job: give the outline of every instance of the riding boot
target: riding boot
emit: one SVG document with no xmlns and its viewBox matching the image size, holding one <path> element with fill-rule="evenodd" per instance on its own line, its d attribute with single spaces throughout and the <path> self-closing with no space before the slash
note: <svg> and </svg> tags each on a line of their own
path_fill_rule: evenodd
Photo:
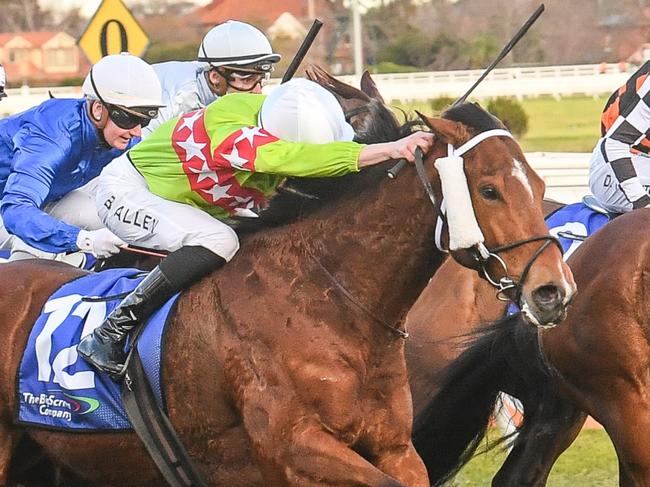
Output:
<svg viewBox="0 0 650 487">
<path fill-rule="evenodd" d="M 126 357 L 124 350 L 124 342 L 127 334 L 146 319 L 172 296 L 226 263 L 225 259 L 208 249 L 201 246 L 184 246 L 170 254 L 156 267 L 143 280 L 109 315 L 104 322 L 89 335 L 82 338 L 77 348 L 78 353 L 91 365 L 118 378 L 123 376 Z"/>
<path fill-rule="evenodd" d="M 176 291 L 159 267 L 155 267 L 145 278 L 106 318 L 104 322 L 90 334 L 82 338 L 77 348 L 79 355 L 97 369 L 115 376 L 122 376 L 126 356 L 124 349 L 124 343 L 128 333 L 148 318 L 153 312 L 164 304 Z"/>
</svg>

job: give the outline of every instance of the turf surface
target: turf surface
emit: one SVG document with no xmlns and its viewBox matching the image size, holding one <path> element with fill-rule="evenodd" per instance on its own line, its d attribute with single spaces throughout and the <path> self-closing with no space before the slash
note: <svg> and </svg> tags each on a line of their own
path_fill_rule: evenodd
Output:
<svg viewBox="0 0 650 487">
<path fill-rule="evenodd" d="M 584 96 L 573 96 L 557 100 L 551 97 L 526 98 L 520 101 L 529 118 L 529 129 L 520 142 L 526 152 L 540 151 L 569 152 L 591 152 L 600 135 L 600 115 L 607 99 L 606 95 L 596 98 Z M 416 109 L 425 114 L 433 114 L 430 102 L 423 101 L 407 105 L 393 105 L 406 109 Z M 478 100 L 483 105 L 487 105 L 485 101 Z"/>
</svg>

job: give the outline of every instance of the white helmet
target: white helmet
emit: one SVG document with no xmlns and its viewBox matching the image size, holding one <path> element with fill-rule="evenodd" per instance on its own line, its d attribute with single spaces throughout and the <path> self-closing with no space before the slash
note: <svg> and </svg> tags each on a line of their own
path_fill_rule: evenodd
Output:
<svg viewBox="0 0 650 487">
<path fill-rule="evenodd" d="M 212 28 L 204 37 L 198 51 L 197 61 L 208 63 L 211 67 L 226 66 L 244 66 L 262 72 L 270 72 L 273 67 L 273 63 L 277 63 L 281 59 L 281 55 L 273 53 L 271 45 L 265 35 L 258 29 L 250 24 L 238 21 L 230 20 Z"/>
<path fill-rule="evenodd" d="M 342 108 L 333 94 L 316 83 L 305 79 L 296 78 L 276 87 L 263 103 L 259 115 L 259 125 L 273 135 L 283 140 L 298 142 L 321 144 L 336 141 L 352 141 L 355 134 L 351 125 L 346 121 Z"/>
<path fill-rule="evenodd" d="M 83 93 L 89 98 L 97 99 L 106 104 L 118 105 L 124 107 L 162 107 L 162 89 L 159 79 L 152 66 L 140 58 L 124 52 L 116 55 L 109 55 L 99 60 L 91 69 L 84 81 L 82 88 Z"/>
</svg>

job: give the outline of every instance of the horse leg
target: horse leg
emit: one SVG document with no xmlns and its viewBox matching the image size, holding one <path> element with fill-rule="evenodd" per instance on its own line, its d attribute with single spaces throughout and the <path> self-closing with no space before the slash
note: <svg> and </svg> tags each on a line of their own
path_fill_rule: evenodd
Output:
<svg viewBox="0 0 650 487">
<path fill-rule="evenodd" d="M 579 433 L 586 418 L 586 414 L 581 411 L 568 401 L 559 398 L 551 408 L 545 407 L 533 418 L 525 418 L 523 427 L 504 463 L 495 476 L 492 482 L 493 487 L 538 486 L 544 485 L 556 460 L 571 444 Z"/>
<path fill-rule="evenodd" d="M 376 463 L 379 469 L 408 486 L 428 486 L 429 484 L 427 480 L 428 476 L 422 460 L 417 453 L 412 443 L 410 442 L 402 448 L 398 450 L 391 449 L 381 452 L 380 456 L 376 459 Z"/>
<path fill-rule="evenodd" d="M 376 467 L 357 452 L 322 429 L 320 424 L 309 421 L 302 425 L 293 426 L 290 437 L 281 437 L 263 428 L 258 428 L 253 432 L 248 428 L 255 451 L 257 463 L 261 470 L 265 485 L 305 487 L 315 487 L 348 485 L 358 487 L 402 487 L 406 485 L 391 477 Z M 416 454 L 411 446 L 411 452 L 401 452 L 403 458 L 407 460 Z M 409 486 L 427 486 L 425 473 L 423 482 L 410 483 Z M 381 458 L 382 462 L 388 458 Z"/>
<path fill-rule="evenodd" d="M 647 446 L 647 442 L 650 437 L 650 400 L 647 396 L 647 387 L 643 387 L 639 390 L 618 391 L 614 394 L 606 396 L 600 395 L 598 398 L 600 409 L 595 417 L 604 426 L 612 441 L 616 450 L 619 461 L 619 486 L 624 487 L 650 487 L 650 451 Z M 609 397 L 611 401 L 603 401 L 604 397 Z"/>
</svg>

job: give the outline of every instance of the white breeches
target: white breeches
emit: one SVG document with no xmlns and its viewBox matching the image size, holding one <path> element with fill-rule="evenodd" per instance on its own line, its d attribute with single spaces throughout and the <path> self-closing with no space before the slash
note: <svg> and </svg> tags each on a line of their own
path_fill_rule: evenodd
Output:
<svg viewBox="0 0 650 487">
<path fill-rule="evenodd" d="M 620 186 L 612 168 L 610 164 L 605 161 L 600 150 L 600 143 L 598 143 L 590 161 L 589 185 L 592 193 L 607 210 L 617 213 L 622 213 L 632 211 L 632 203 L 628 200 Z M 631 159 L 637 175 L 642 186 L 648 191 L 650 187 L 650 157 L 643 154 L 635 154 Z"/>
<path fill-rule="evenodd" d="M 151 193 L 145 180 L 134 167 L 126 155 L 117 158 L 105 167 L 99 178 L 96 202 L 98 214 L 106 227 L 127 243 L 155 250 L 174 251 L 184 246 L 202 246 L 229 261 L 239 249 L 238 237 L 232 228 L 200 209 L 189 205 L 167 200 Z"/>
<path fill-rule="evenodd" d="M 47 214 L 68 224 L 87 230 L 95 230 L 103 227 L 95 209 L 95 197 L 97 177 L 82 187 L 72 191 L 59 200 L 45 204 L 42 209 Z M 59 254 L 41 251 L 28 245 L 16 236 L 8 234 L 0 218 L 0 249 L 12 249 L 11 260 L 18 260 L 29 258 L 56 259 L 65 254 Z"/>
</svg>

